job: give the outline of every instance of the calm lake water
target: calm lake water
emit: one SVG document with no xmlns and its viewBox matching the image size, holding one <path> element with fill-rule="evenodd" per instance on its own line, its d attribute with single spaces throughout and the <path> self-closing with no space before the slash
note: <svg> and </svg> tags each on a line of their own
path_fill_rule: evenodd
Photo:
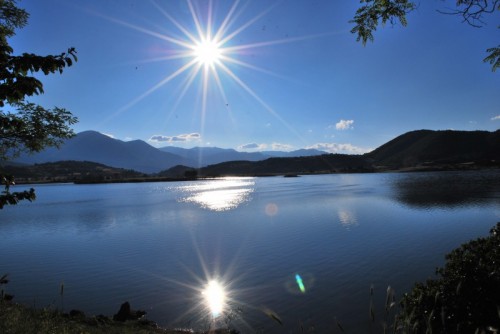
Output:
<svg viewBox="0 0 500 334">
<path fill-rule="evenodd" d="M 146 310 L 149 318 L 164 326 L 205 329 L 211 319 L 202 292 L 204 285 L 211 280 L 220 281 L 226 287 L 229 303 L 225 310 L 239 315 L 230 325 L 244 333 L 297 333 L 314 326 L 316 333 L 330 332 L 336 327 L 335 317 L 348 332 L 380 332 L 387 286 L 394 288 L 398 297 L 416 282 L 434 276 L 435 268 L 444 264 L 444 255 L 468 240 L 486 235 L 500 218 L 500 170 L 462 173 L 454 172 L 395 174 L 345 174 L 297 177 L 235 178 L 187 182 L 85 185 L 61 184 L 37 185 L 37 201 L 0 210 L 0 274 L 8 272 L 11 281 L 5 288 L 17 301 L 32 305 L 69 309 L 76 308 L 89 313 L 114 315 L 123 301 L 129 301 L 133 307 Z M 369 290 L 374 284 L 376 324 L 369 325 Z M 283 322 L 282 326 L 268 316 L 273 311 Z M 64 297 L 60 296 L 60 283 L 64 281 Z M 304 293 L 296 279 L 297 273 L 302 280 Z M 218 325 L 223 326 L 225 317 L 218 317 Z"/>
</svg>

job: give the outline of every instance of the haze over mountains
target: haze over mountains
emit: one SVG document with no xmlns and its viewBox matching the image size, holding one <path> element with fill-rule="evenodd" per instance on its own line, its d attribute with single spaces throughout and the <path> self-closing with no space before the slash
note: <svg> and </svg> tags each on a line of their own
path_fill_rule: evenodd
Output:
<svg viewBox="0 0 500 334">
<path fill-rule="evenodd" d="M 126 142 L 112 138 L 94 131 L 86 131 L 65 142 L 59 150 L 52 148 L 33 155 L 24 155 L 14 162 L 25 164 L 38 164 L 62 161 L 88 161 L 116 168 L 128 169 L 147 174 L 157 174 L 164 177 L 179 177 L 184 175 L 185 171 L 195 168 L 201 176 L 232 175 L 257 175 L 350 172 L 364 172 L 413 168 L 447 169 L 489 166 L 500 167 L 500 129 L 494 132 L 482 131 L 442 131 L 418 130 L 402 134 L 371 152 L 361 155 L 331 154 L 315 150 L 301 150 L 290 152 L 260 152 L 250 153 L 212 147 L 198 147 L 190 149 L 175 147 L 165 147 L 158 149 L 140 140 Z M 40 166 L 46 170 L 50 166 Z"/>
<path fill-rule="evenodd" d="M 14 162 L 26 164 L 44 163 L 69 160 L 94 162 L 113 167 L 130 169 L 145 173 L 156 173 L 178 165 L 182 165 L 197 168 L 228 161 L 236 160 L 259 161 L 275 156 L 283 157 L 288 156 L 309 156 L 325 154 L 326 152 L 315 150 L 301 150 L 290 152 L 271 151 L 250 153 L 246 152 L 239 152 L 233 149 L 225 149 L 213 147 L 197 147 L 190 149 L 175 147 L 156 148 L 141 140 L 136 140 L 127 142 L 115 139 L 95 131 L 85 131 L 68 140 L 58 149 L 50 148 L 32 155 L 23 155 Z"/>
<path fill-rule="evenodd" d="M 208 176 L 229 175 L 260 175 L 295 174 L 372 172 L 394 170 L 440 170 L 500 167 L 500 129 L 494 132 L 480 131 L 441 131 L 419 130 L 406 133 L 390 141 L 371 152 L 362 155 L 328 154 L 319 156 L 287 158 L 271 158 L 261 161 L 252 162 L 248 161 L 231 161 L 205 167 L 200 170 L 200 175 Z"/>
</svg>

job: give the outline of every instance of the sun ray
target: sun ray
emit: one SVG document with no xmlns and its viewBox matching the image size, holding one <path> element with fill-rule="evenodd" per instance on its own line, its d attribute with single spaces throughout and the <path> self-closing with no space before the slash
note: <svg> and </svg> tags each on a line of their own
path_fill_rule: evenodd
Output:
<svg viewBox="0 0 500 334">
<path fill-rule="evenodd" d="M 200 40 L 202 40 L 204 36 L 204 33 L 197 15 L 196 14 L 196 13 L 191 0 L 188 0 L 187 3 L 192 17 L 193 21 L 195 24 L 198 34 Z"/>
<path fill-rule="evenodd" d="M 203 71 L 202 96 L 202 100 L 201 121 L 201 128 L 202 132 L 203 132 L 205 125 L 207 97 L 208 93 L 209 66 L 203 66 Z"/>
<path fill-rule="evenodd" d="M 302 140 L 302 136 L 287 122 L 272 108 L 264 101 L 247 85 L 237 76 L 228 68 L 224 64 L 220 64 L 220 66 L 224 71 L 227 74 L 241 87 L 250 95 L 263 106 L 266 110 L 283 124 L 287 129 L 293 133 Z"/>
<path fill-rule="evenodd" d="M 248 84 L 235 68 L 244 68 L 287 80 L 294 81 L 293 78 L 286 77 L 272 71 L 247 62 L 244 57 L 245 51 L 260 48 L 292 43 L 339 34 L 344 32 L 332 32 L 287 38 L 276 39 L 236 45 L 226 45 L 236 37 L 260 20 L 278 5 L 280 1 L 274 3 L 262 9 L 255 15 L 245 19 L 242 24 L 238 23 L 250 2 L 234 1 L 225 6 L 225 14 L 220 16 L 216 15 L 213 0 L 201 4 L 193 0 L 189 0 L 185 2 L 192 25 L 186 25 L 176 17 L 172 16 L 163 3 L 156 0 L 149 1 L 155 7 L 177 32 L 169 31 L 165 34 L 124 21 L 100 14 L 96 14 L 112 22 L 159 39 L 171 45 L 164 55 L 146 60 L 145 62 L 167 62 L 171 60 L 178 60 L 184 62 L 171 73 L 114 113 L 111 118 L 131 108 L 162 87 L 181 75 L 187 75 L 175 91 L 176 99 L 168 117 L 169 119 L 191 89 L 199 83 L 197 95 L 193 100 L 200 112 L 200 132 L 204 133 L 212 96 L 212 88 L 225 101 L 225 105 L 232 122 L 234 122 L 234 116 L 228 104 L 227 89 L 226 84 L 230 82 L 250 96 L 271 115 L 302 141 L 302 137 L 295 129 Z M 156 26 L 159 31 L 163 30 Z"/>
<path fill-rule="evenodd" d="M 248 21 L 230 34 L 221 39 L 221 44 L 225 44 L 227 42 L 232 39 L 251 25 L 268 13 L 276 6 L 277 6 L 277 2 L 275 4 L 269 7 Z"/>
<path fill-rule="evenodd" d="M 229 23 L 234 13 L 240 2 L 240 0 L 236 0 L 231 7 L 229 11 L 225 16 L 224 19 L 219 28 L 214 36 L 215 41 L 216 40 L 220 40 L 226 31 L 226 28 L 229 28 L 230 24 Z M 237 15 L 236 17 L 233 19 L 236 19 Z"/>
<path fill-rule="evenodd" d="M 161 33 L 156 32 L 136 25 L 117 19 L 112 17 L 106 16 L 102 14 L 95 14 L 107 20 L 115 23 L 129 28 L 160 39 L 165 41 L 170 42 L 188 49 L 192 46 L 185 41 L 174 38 Z"/>
<path fill-rule="evenodd" d="M 157 9 L 171 22 L 182 32 L 190 39 L 192 43 L 196 43 L 197 39 L 183 26 L 169 14 L 160 6 L 158 5 L 156 1 L 152 1 L 152 2 Z"/>
<path fill-rule="evenodd" d="M 176 110 L 178 106 L 182 99 L 185 95 L 199 72 L 200 68 L 198 66 L 194 68 L 193 67 L 189 75 L 186 79 L 182 86 L 183 87 L 174 104 L 172 108 L 172 111 Z"/>
<path fill-rule="evenodd" d="M 196 64 L 196 60 L 192 60 L 186 64 L 170 75 L 162 80 L 145 92 L 128 103 L 110 116 L 106 118 L 103 122 L 109 121 L 111 119 L 122 113 L 130 108 L 135 105 L 170 81 L 184 72 Z"/>
<path fill-rule="evenodd" d="M 212 40 L 211 34 L 212 36 L 212 18 L 213 14 L 212 11 L 213 5 L 213 1 L 211 0 L 209 0 L 207 16 L 207 25 L 205 31 L 207 41 L 208 40 Z"/>
<path fill-rule="evenodd" d="M 292 78 L 278 74 L 269 70 L 241 61 L 234 58 L 223 55 L 221 55 L 221 59 L 222 61 L 231 63 L 257 71 L 263 73 L 276 77 L 280 78 L 282 79 L 293 80 Z"/>
<path fill-rule="evenodd" d="M 334 35 L 343 34 L 343 32 L 334 31 L 336 32 L 331 32 L 304 36 L 287 38 L 280 39 L 262 42 L 247 44 L 224 48 L 226 52 L 231 53 L 241 51 L 247 49 L 253 49 L 257 48 L 277 45 L 290 43 L 318 38 Z"/>
<path fill-rule="evenodd" d="M 185 52 L 177 54 L 166 56 L 151 58 L 146 59 L 142 60 L 134 61 L 134 63 L 143 64 L 157 62 L 162 62 L 170 60 L 179 59 L 190 58 L 193 56 Z"/>
</svg>

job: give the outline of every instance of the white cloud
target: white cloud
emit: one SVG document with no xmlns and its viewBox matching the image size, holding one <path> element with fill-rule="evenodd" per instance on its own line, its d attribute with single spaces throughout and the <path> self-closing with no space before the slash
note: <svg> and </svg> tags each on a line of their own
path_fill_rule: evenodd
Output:
<svg viewBox="0 0 500 334">
<path fill-rule="evenodd" d="M 293 148 L 293 146 L 288 144 L 276 143 L 272 143 L 271 146 L 272 150 L 279 151 L 291 151 Z"/>
<path fill-rule="evenodd" d="M 335 124 L 335 128 L 338 130 L 344 130 L 353 129 L 353 126 L 354 120 L 345 120 L 341 119 L 338 123 Z"/>
<path fill-rule="evenodd" d="M 372 150 L 372 149 L 358 147 L 348 143 L 344 144 L 334 143 L 316 143 L 316 144 L 306 147 L 306 149 L 315 149 L 331 153 L 354 154 L 361 154 L 366 153 Z"/>
<path fill-rule="evenodd" d="M 105 133 L 100 133 L 108 137 L 115 139 L 115 136 L 111 134 Z"/>
<path fill-rule="evenodd" d="M 238 146 L 239 151 L 240 150 L 262 150 L 266 148 L 267 148 L 267 146 L 266 144 L 248 143 L 249 144 L 245 144 Z"/>
<path fill-rule="evenodd" d="M 195 141 L 200 140 L 201 136 L 199 133 L 191 133 L 189 134 L 182 134 L 174 136 L 154 135 L 148 140 L 151 142 L 165 142 L 169 143 L 182 142 Z"/>
<path fill-rule="evenodd" d="M 494 121 L 496 120 L 500 120 L 500 115 L 498 115 L 493 117 L 490 119 Z"/>
</svg>

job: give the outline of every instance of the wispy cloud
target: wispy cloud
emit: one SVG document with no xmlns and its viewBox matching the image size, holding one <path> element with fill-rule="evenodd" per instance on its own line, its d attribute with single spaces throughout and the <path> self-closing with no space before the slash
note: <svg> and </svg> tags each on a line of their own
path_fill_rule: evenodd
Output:
<svg viewBox="0 0 500 334">
<path fill-rule="evenodd" d="M 500 120 L 500 115 L 499 115 L 492 117 L 491 120 L 493 121 Z"/>
<path fill-rule="evenodd" d="M 262 150 L 268 147 L 267 146 L 266 144 L 251 143 L 248 143 L 238 146 L 239 151 L 240 150 Z"/>
<path fill-rule="evenodd" d="M 100 133 L 108 137 L 115 139 L 115 136 L 111 134 L 105 133 Z"/>
<path fill-rule="evenodd" d="M 272 143 L 271 146 L 272 150 L 279 151 L 291 151 L 293 148 L 293 146 L 288 144 L 276 143 Z"/>
<path fill-rule="evenodd" d="M 315 149 L 331 153 L 355 154 L 360 154 L 367 153 L 373 149 L 358 147 L 348 143 L 343 144 L 337 143 L 316 143 L 316 144 L 306 147 L 306 149 Z"/>
<path fill-rule="evenodd" d="M 289 151 L 293 150 L 294 146 L 287 144 L 274 142 L 274 143 L 269 144 L 265 143 L 249 143 L 241 145 L 236 148 L 239 150 L 247 150 L 260 151 L 268 149 L 270 150 L 277 151 Z"/>
<path fill-rule="evenodd" d="M 335 128 L 338 130 L 344 130 L 353 129 L 353 126 L 354 120 L 345 120 L 341 119 L 340 121 L 335 124 Z"/>
<path fill-rule="evenodd" d="M 181 134 L 173 136 L 158 135 L 154 135 L 148 140 L 151 142 L 174 143 L 179 142 L 184 142 L 195 141 L 200 140 L 201 136 L 199 133 L 192 133 L 188 134 Z"/>
</svg>

